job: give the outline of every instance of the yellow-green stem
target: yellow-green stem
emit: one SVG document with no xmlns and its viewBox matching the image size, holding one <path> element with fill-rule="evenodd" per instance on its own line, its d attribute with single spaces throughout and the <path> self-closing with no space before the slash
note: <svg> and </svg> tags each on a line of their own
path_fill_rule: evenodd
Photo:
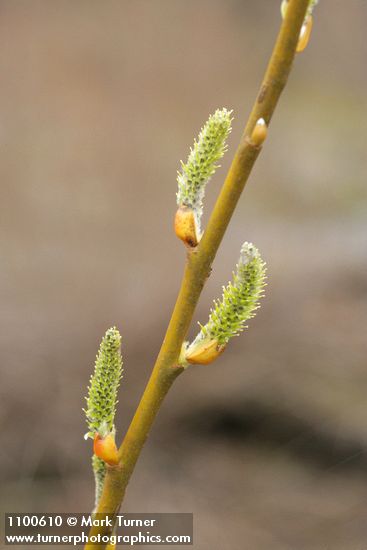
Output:
<svg viewBox="0 0 367 550">
<path fill-rule="evenodd" d="M 290 0 L 265 76 L 229 171 L 199 245 L 189 253 L 180 290 L 164 340 L 149 381 L 119 451 L 120 462 L 119 466 L 108 468 L 103 492 L 97 512 L 102 513 L 117 514 L 123 499 L 126 488 L 145 441 L 163 400 L 175 379 L 184 370 L 177 363 L 181 348 L 193 316 L 195 308 L 206 280 L 210 273 L 212 263 L 241 194 L 261 149 L 252 144 L 250 138 L 253 129 L 258 119 L 263 118 L 269 124 L 281 93 L 286 83 L 292 64 L 300 31 L 306 12 L 309 0 Z M 90 536 L 105 535 L 111 533 L 108 528 L 100 526 L 91 528 Z M 105 544 L 86 544 L 85 550 L 105 549 Z"/>
</svg>

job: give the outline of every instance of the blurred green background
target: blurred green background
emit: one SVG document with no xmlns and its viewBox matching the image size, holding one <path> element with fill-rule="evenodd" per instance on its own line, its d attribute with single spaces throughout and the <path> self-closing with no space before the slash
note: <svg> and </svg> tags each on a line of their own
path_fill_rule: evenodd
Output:
<svg viewBox="0 0 367 550">
<path fill-rule="evenodd" d="M 0 0 L 0 216 L 1 502 L 2 511 L 85 512 L 92 508 L 93 484 L 90 468 L 91 444 L 82 439 L 86 429 L 81 409 L 100 338 L 109 326 L 117 324 L 123 336 L 124 376 L 117 422 L 120 438 L 128 425 L 161 343 L 180 282 L 185 253 L 171 230 L 175 210 L 176 170 L 208 114 L 223 105 L 234 110 L 235 119 L 228 152 L 207 192 L 206 215 L 210 212 L 254 100 L 280 24 L 279 0 L 77 0 Z M 268 140 L 225 237 L 193 322 L 206 320 L 211 301 L 229 279 L 243 240 L 251 240 L 259 247 L 268 264 L 268 288 L 262 307 L 246 334 L 232 342 L 226 353 L 211 367 L 193 368 L 178 379 L 163 407 L 129 485 L 124 511 L 179 511 L 194 512 L 196 549 L 357 550 L 365 544 L 367 491 L 367 214 L 366 171 L 367 101 L 366 42 L 367 2 L 361 1 L 321 0 L 316 10 L 312 40 L 304 53 L 299 56 L 270 128 Z"/>
</svg>

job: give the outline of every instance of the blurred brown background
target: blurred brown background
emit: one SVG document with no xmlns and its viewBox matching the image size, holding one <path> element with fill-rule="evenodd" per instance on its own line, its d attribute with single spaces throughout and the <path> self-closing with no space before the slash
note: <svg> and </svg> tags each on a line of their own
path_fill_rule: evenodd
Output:
<svg viewBox="0 0 367 550">
<path fill-rule="evenodd" d="M 85 425 L 81 408 L 100 338 L 113 323 L 122 331 L 125 372 L 117 421 L 120 437 L 128 424 L 157 353 L 178 290 L 185 254 L 172 232 L 176 186 L 176 170 L 209 112 L 223 106 L 234 109 L 235 118 L 229 151 L 207 192 L 206 215 L 211 209 L 255 97 L 280 23 L 279 0 L 121 0 L 89 1 L 0 0 L 0 215 L 1 487 L 2 511 L 87 511 L 92 507 L 93 485 L 90 469 L 91 444 L 83 440 Z M 367 2 L 322 0 L 316 11 L 312 41 L 299 57 L 270 129 L 268 140 L 224 240 L 194 320 L 205 321 L 210 303 L 230 276 L 243 240 L 253 240 L 268 263 L 269 284 L 262 308 L 245 335 L 235 340 L 217 363 L 207 368 L 193 368 L 178 379 L 162 410 L 129 486 L 125 511 L 193 511 L 195 520 L 195 548 L 299 550 L 358 550 L 365 544 L 367 533 L 367 369 L 366 360 L 367 278 L 366 165 L 367 105 L 366 40 Z"/>
</svg>

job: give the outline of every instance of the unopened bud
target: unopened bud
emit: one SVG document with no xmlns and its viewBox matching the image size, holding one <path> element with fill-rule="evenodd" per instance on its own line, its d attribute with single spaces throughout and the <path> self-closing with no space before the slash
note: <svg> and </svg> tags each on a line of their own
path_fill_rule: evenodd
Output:
<svg viewBox="0 0 367 550">
<path fill-rule="evenodd" d="M 285 17 L 288 5 L 288 0 L 282 0 L 281 7 L 281 13 L 283 20 Z"/>
<path fill-rule="evenodd" d="M 260 147 L 264 142 L 267 136 L 267 125 L 264 119 L 260 117 L 257 121 L 251 135 L 251 143 L 257 147 Z"/>
<path fill-rule="evenodd" d="M 313 19 L 312 15 L 309 15 L 305 20 L 302 26 L 299 37 L 296 49 L 296 52 L 299 53 L 303 51 L 307 46 L 310 39 L 313 23 Z"/>
</svg>

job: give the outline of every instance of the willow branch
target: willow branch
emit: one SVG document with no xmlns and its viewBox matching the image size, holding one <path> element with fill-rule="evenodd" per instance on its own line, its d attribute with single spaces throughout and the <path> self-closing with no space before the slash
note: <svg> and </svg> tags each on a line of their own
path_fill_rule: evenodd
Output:
<svg viewBox="0 0 367 550">
<path fill-rule="evenodd" d="M 211 266 L 241 194 L 261 149 L 251 142 L 251 134 L 258 119 L 263 118 L 269 124 L 291 69 L 302 24 L 304 20 L 309 0 L 290 0 L 286 15 L 281 27 L 260 89 L 225 181 L 219 195 L 203 236 L 198 246 L 188 253 L 187 261 L 180 290 L 164 340 L 148 383 L 126 435 L 119 450 L 119 466 L 108 467 L 104 488 L 97 512 L 104 514 L 117 514 L 125 494 L 126 488 L 154 420 L 165 396 L 176 378 L 184 370 L 177 365 L 181 347 L 189 327 L 204 284 L 211 271 Z M 105 527 L 94 527 L 89 534 L 95 536 L 109 534 L 109 529 Z M 104 544 L 87 544 L 85 550 L 106 548 Z"/>
</svg>

